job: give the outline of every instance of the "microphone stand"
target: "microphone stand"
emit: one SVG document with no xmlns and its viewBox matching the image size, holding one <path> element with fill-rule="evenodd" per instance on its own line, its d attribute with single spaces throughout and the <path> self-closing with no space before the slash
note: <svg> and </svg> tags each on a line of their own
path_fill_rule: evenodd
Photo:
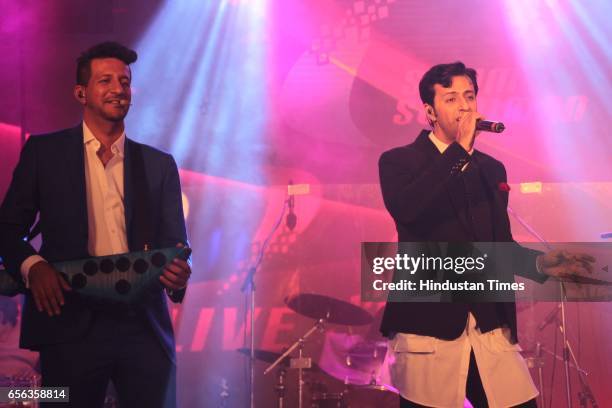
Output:
<svg viewBox="0 0 612 408">
<path fill-rule="evenodd" d="M 263 259 L 264 254 L 272 237 L 280 225 L 284 217 L 287 206 L 289 202 L 289 198 L 285 199 L 279 218 L 264 241 L 261 247 L 254 265 L 250 267 L 243 283 L 241 290 L 246 296 L 250 296 L 250 343 L 249 347 L 250 351 L 249 360 L 249 390 L 250 408 L 254 408 L 254 373 L 255 351 L 254 345 L 255 339 L 255 321 L 254 317 L 255 313 L 255 289 L 254 276 Z M 246 338 L 247 324 L 247 315 L 245 315 L 244 329 Z"/>
<path fill-rule="evenodd" d="M 570 354 L 569 350 L 569 346 L 567 338 L 566 311 L 566 291 L 563 282 L 559 282 L 560 283 L 561 297 L 560 301 L 561 309 L 561 320 L 559 328 L 562 332 L 563 346 L 563 358 L 565 375 L 567 407 L 572 408 L 571 388 L 569 360 Z"/>
<path fill-rule="evenodd" d="M 581 375 L 583 370 L 579 368 L 577 361 L 571 349 L 567 336 L 566 313 L 566 302 L 567 300 L 565 287 L 562 281 L 559 281 L 561 294 L 559 307 L 561 311 L 561 320 L 557 328 L 562 332 L 563 342 L 563 357 L 565 377 L 566 399 L 568 408 L 572 408 L 571 388 L 570 377 L 570 354 L 573 359 L 582 385 L 584 390 L 578 394 L 582 403 L 583 393 L 585 399 L 589 398 L 595 408 L 597 405 L 588 385 L 585 378 Z M 548 251 L 552 249 L 549 243 L 542 237 L 524 220 L 510 207 L 508 207 L 508 212 L 531 234 L 544 244 Z"/>
</svg>

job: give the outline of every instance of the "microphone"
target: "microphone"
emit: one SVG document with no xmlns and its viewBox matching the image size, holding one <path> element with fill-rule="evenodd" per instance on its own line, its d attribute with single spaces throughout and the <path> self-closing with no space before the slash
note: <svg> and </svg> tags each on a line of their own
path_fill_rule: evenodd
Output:
<svg viewBox="0 0 612 408">
<path fill-rule="evenodd" d="M 483 120 L 479 120 L 476 124 L 476 130 L 486 131 L 489 132 L 500 133 L 504 131 L 505 130 L 505 126 L 502 122 L 498 122 Z"/>
<path fill-rule="evenodd" d="M 310 193 L 310 184 L 293 184 L 293 180 L 289 180 L 287 188 L 287 192 L 288 196 L 287 203 L 289 211 L 288 215 L 286 217 L 286 224 L 289 230 L 293 231 L 297 223 L 297 217 L 294 211 L 295 199 L 295 195 L 305 195 Z"/>
<path fill-rule="evenodd" d="M 290 192 L 288 200 L 288 208 L 289 212 L 286 217 L 286 225 L 289 230 L 292 231 L 295 229 L 297 222 L 297 217 L 294 211 L 295 199 L 295 195 L 291 193 L 291 186 L 293 185 L 293 181 L 291 179 L 288 184 L 289 184 L 288 188 L 288 192 Z"/>
</svg>

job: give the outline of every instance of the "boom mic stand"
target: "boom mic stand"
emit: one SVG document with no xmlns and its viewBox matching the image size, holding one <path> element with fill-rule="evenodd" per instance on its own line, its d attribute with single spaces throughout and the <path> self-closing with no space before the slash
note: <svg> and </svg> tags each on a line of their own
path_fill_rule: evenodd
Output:
<svg viewBox="0 0 612 408">
<path fill-rule="evenodd" d="M 255 291 L 254 276 L 263 259 L 264 254 L 272 237 L 282 222 L 291 196 L 285 199 L 279 218 L 264 241 L 260 249 L 258 256 L 254 265 L 250 267 L 243 283 L 241 290 L 246 296 L 250 296 L 250 342 L 249 347 L 250 351 L 249 360 L 249 390 L 250 408 L 254 408 L 254 373 L 255 351 L 254 345 L 255 339 L 255 321 L 254 317 L 255 313 Z M 246 338 L 247 324 L 247 318 L 245 313 L 245 318 L 244 329 Z"/>
</svg>

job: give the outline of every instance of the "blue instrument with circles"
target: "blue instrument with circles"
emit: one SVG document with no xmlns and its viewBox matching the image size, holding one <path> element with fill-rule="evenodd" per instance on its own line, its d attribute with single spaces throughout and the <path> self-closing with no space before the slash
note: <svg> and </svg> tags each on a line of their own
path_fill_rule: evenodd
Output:
<svg viewBox="0 0 612 408">
<path fill-rule="evenodd" d="M 54 263 L 53 266 L 71 286 L 73 290 L 85 296 L 101 300 L 123 303 L 131 303 L 135 301 L 149 288 L 154 284 L 159 283 L 159 277 L 162 273 L 165 266 L 171 263 L 173 259 L 177 257 L 184 260 L 188 259 L 192 250 L 186 246 L 127 253 L 101 257 L 94 257 L 73 261 Z M 0 295 L 13 296 L 26 290 L 23 283 L 15 281 L 7 272 L 0 270 Z"/>
</svg>

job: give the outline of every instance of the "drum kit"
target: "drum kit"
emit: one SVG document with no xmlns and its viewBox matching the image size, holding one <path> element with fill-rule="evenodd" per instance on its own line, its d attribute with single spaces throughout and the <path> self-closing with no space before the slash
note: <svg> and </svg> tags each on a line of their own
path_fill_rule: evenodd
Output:
<svg viewBox="0 0 612 408">
<path fill-rule="evenodd" d="M 389 386 L 384 364 L 387 350 L 386 341 L 367 339 L 362 336 L 326 331 L 326 323 L 347 326 L 364 326 L 372 323 L 375 319 L 369 312 L 353 304 L 326 296 L 315 294 L 299 294 L 285 299 L 286 305 L 298 314 L 314 319 L 314 325 L 282 353 L 263 350 L 255 350 L 255 359 L 270 364 L 264 371 L 264 376 L 276 369 L 277 380 L 275 388 L 278 408 L 289 406 L 287 399 L 287 370 L 297 370 L 297 391 L 298 407 L 321 408 L 363 408 L 393 406 L 399 404 L 395 389 Z M 314 362 L 306 354 L 304 347 L 309 338 L 317 333 L 325 333 L 323 349 L 318 362 Z M 305 371 L 320 374 L 316 380 L 305 381 Z M 237 350 L 248 357 L 251 351 L 247 348 Z M 308 396 L 309 402 L 305 402 Z"/>
</svg>

